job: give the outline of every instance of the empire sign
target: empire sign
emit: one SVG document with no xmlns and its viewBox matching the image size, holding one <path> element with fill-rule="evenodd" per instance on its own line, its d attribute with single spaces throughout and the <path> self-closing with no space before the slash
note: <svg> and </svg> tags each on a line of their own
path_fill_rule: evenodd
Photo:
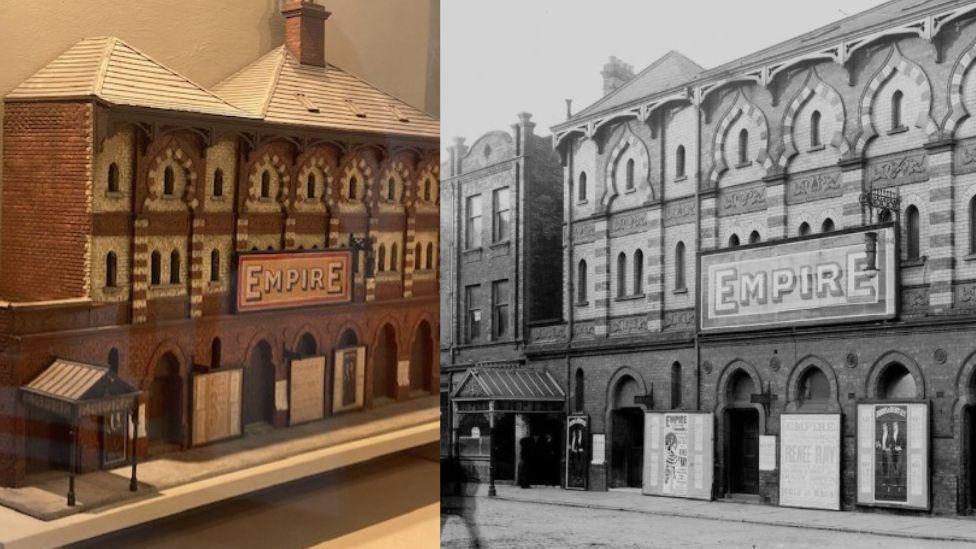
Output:
<svg viewBox="0 0 976 549">
<path fill-rule="evenodd" d="M 893 227 L 877 228 L 877 271 L 866 271 L 868 261 L 865 246 L 865 230 L 845 231 L 821 236 L 741 248 L 703 253 L 701 257 L 702 311 L 702 331 L 759 328 L 781 325 L 804 325 L 884 319 L 895 316 L 895 243 Z"/>
<path fill-rule="evenodd" d="M 242 254 L 238 261 L 237 290 L 237 310 L 241 312 L 333 303 L 347 302 L 351 300 L 351 278 L 352 252 L 347 250 L 329 250 L 331 251 L 264 254 Z"/>
</svg>

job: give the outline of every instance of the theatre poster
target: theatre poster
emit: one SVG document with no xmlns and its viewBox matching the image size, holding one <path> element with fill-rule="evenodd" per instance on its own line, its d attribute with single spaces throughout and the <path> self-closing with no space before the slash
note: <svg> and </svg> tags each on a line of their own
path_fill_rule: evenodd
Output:
<svg viewBox="0 0 976 549">
<path fill-rule="evenodd" d="M 709 413 L 685 412 L 647 412 L 645 418 L 645 449 L 643 493 L 650 495 L 669 496 L 711 500 L 713 473 L 713 415 Z"/>
<path fill-rule="evenodd" d="M 840 446 L 841 414 L 803 414 L 781 414 L 779 504 L 783 506 L 840 510 Z"/>
<path fill-rule="evenodd" d="M 589 421 L 587 415 L 571 415 L 567 417 L 566 489 L 586 490 L 587 486 L 589 459 Z"/>
<path fill-rule="evenodd" d="M 929 509 L 929 406 L 927 402 L 909 401 L 858 403 L 857 411 L 857 503 L 861 505 L 918 509 Z"/>
</svg>

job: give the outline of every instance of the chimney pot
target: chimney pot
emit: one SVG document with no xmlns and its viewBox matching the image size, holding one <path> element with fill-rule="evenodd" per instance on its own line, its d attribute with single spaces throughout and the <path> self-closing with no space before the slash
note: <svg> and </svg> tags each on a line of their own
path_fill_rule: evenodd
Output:
<svg viewBox="0 0 976 549">
<path fill-rule="evenodd" d="M 567 98 L 566 100 L 565 98 L 566 106 L 566 116 L 567 120 L 571 118 L 572 116 L 572 99 Z"/>
<path fill-rule="evenodd" d="M 324 23 L 331 14 L 321 5 L 309 0 L 284 0 L 281 5 L 281 12 L 285 19 L 285 44 L 290 53 L 299 60 L 301 64 L 321 67 L 325 67 L 324 42 L 325 35 Z"/>
<path fill-rule="evenodd" d="M 605 64 L 601 73 L 604 83 L 604 96 L 619 88 L 634 76 L 633 67 L 614 56 L 611 56 L 607 64 Z"/>
</svg>

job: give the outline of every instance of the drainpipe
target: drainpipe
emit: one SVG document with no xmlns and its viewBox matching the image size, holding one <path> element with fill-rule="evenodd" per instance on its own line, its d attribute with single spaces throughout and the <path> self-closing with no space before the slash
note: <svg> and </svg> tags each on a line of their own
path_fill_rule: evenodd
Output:
<svg viewBox="0 0 976 549">
<path fill-rule="evenodd" d="M 702 384 L 701 379 L 700 317 L 701 303 L 701 285 L 700 268 L 701 234 L 702 226 L 700 189 L 701 183 L 701 131 L 702 117 L 700 96 L 696 90 L 694 99 L 696 115 L 696 126 L 695 135 L 696 143 L 695 166 L 695 207 L 696 221 L 694 274 L 695 278 L 695 294 L 694 339 L 696 388 L 694 401 L 696 411 L 700 410 Z"/>
</svg>

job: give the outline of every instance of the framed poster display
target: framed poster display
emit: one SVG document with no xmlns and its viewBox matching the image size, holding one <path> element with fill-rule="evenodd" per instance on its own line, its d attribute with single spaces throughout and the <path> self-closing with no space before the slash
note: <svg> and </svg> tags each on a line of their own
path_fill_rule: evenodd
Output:
<svg viewBox="0 0 976 549">
<path fill-rule="evenodd" d="M 130 427 L 130 412 L 123 410 L 103 416 L 102 435 L 102 467 L 108 467 L 127 462 L 128 442 Z"/>
<path fill-rule="evenodd" d="M 335 366 L 333 370 L 333 412 L 342 412 L 362 408 L 364 404 L 365 372 L 366 346 L 358 346 L 335 350 Z"/>
<path fill-rule="evenodd" d="M 929 406 L 927 401 L 902 401 L 859 403 L 857 409 L 857 504 L 862 505 L 929 510 L 930 506 L 929 493 Z"/>
<path fill-rule="evenodd" d="M 324 385 L 326 356 L 313 356 L 299 359 L 293 359 L 290 363 L 290 409 L 289 424 L 293 425 L 324 418 L 325 394 Z"/>
<path fill-rule="evenodd" d="M 589 443 L 588 415 L 569 415 L 567 419 L 566 479 L 565 484 L 567 489 L 583 490 L 587 489 L 589 459 L 588 441 Z"/>
<path fill-rule="evenodd" d="M 836 414 L 794 413 L 781 415 L 779 501 L 780 506 L 840 510 L 840 465 L 841 415 Z"/>
<path fill-rule="evenodd" d="M 193 393 L 192 444 L 197 445 L 241 435 L 241 396 L 243 376 L 243 369 L 232 369 L 203 374 L 194 374 L 193 379 Z"/>
<path fill-rule="evenodd" d="M 692 412 L 645 412 L 645 445 L 643 494 L 669 496 L 711 500 L 712 495 L 713 469 L 713 439 L 714 421 L 712 413 Z"/>
</svg>

